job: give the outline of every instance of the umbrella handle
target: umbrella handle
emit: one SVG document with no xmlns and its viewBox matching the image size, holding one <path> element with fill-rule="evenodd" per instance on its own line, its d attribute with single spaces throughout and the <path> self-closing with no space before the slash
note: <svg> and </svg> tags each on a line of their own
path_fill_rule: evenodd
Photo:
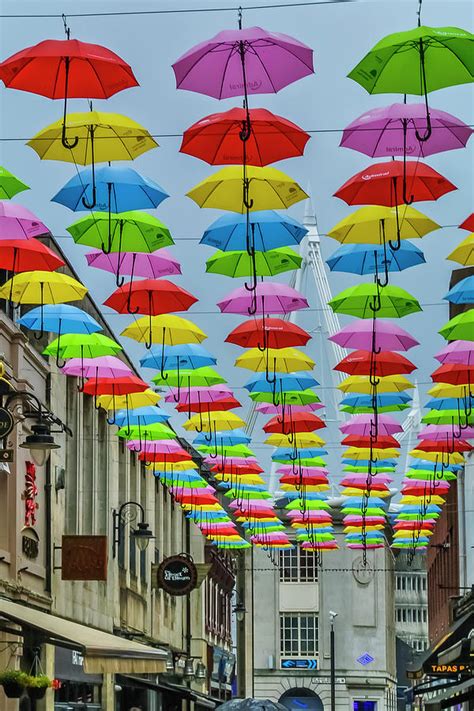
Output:
<svg viewBox="0 0 474 711">
<path fill-rule="evenodd" d="M 99 404 L 97 404 L 97 398 L 94 398 L 94 407 L 96 410 L 100 410 L 101 409 L 101 405 Z"/>
<path fill-rule="evenodd" d="M 90 125 L 89 130 L 91 141 L 91 159 L 92 181 L 92 200 L 90 204 L 83 195 L 82 202 L 83 206 L 90 210 L 96 207 L 97 201 L 97 195 L 95 173 L 95 165 L 94 142 L 94 127 Z M 109 204 L 109 211 L 110 209 L 110 202 Z"/>
<path fill-rule="evenodd" d="M 164 351 L 165 347 L 165 332 L 166 330 L 163 326 L 162 333 L 162 349 L 161 354 L 160 373 L 160 377 L 164 380 L 168 379 L 168 373 L 165 372 L 165 355 Z M 151 339 L 151 325 L 150 327 L 150 341 Z M 188 416 L 191 417 L 191 415 Z"/>
<path fill-rule="evenodd" d="M 267 352 L 267 356 L 265 360 L 265 373 L 266 381 L 270 384 L 274 383 L 276 380 L 276 358 L 273 359 L 273 376 L 270 376 L 268 365 L 268 350 Z"/>
<path fill-rule="evenodd" d="M 79 392 L 83 392 L 84 390 L 85 380 L 84 382 L 84 377 L 80 377 L 80 381 L 77 386 L 77 391 Z"/>
<path fill-rule="evenodd" d="M 250 285 L 246 282 L 244 284 L 246 290 L 250 292 L 255 292 L 257 288 L 257 272 L 255 251 L 254 247 L 249 254 L 251 261 L 251 265 L 252 271 L 251 275 L 252 277 L 252 281 Z"/>
<path fill-rule="evenodd" d="M 36 340 L 38 341 L 42 339 L 44 335 L 44 329 L 42 325 L 40 332 L 38 333 L 34 332 L 33 335 L 35 339 Z"/>
<path fill-rule="evenodd" d="M 135 309 L 131 307 L 131 299 L 133 294 L 132 290 L 132 286 L 133 282 L 131 281 L 130 280 L 129 292 L 128 294 L 126 307 L 129 314 L 133 315 L 137 314 L 139 310 L 139 306 L 138 305 Z M 148 347 L 148 349 L 151 348 L 151 343 Z"/>
<path fill-rule="evenodd" d="M 406 159 L 407 157 L 407 134 L 408 122 L 407 118 L 402 120 L 403 130 L 403 202 L 407 205 L 411 205 L 414 201 L 414 194 L 409 197 L 407 195 L 407 171 L 406 173 L 407 163 Z"/>
<path fill-rule="evenodd" d="M 369 307 L 373 313 L 375 313 L 381 310 L 381 302 L 380 291 L 377 291 L 377 293 L 369 303 Z"/>
<path fill-rule="evenodd" d="M 112 418 L 107 418 L 107 423 L 110 425 L 115 425 L 116 423 L 116 413 L 114 410 L 114 414 Z"/>
<path fill-rule="evenodd" d="M 423 39 L 420 37 L 419 44 L 420 61 L 421 69 L 421 74 L 425 103 L 427 127 L 425 134 L 422 137 L 416 129 L 415 134 L 419 142 L 424 142 L 428 141 L 432 134 L 432 129 L 431 118 L 429 109 L 427 85 L 426 78 L 425 57 L 424 52 Z"/>
<path fill-rule="evenodd" d="M 68 87 L 69 78 L 70 58 L 65 56 L 65 77 L 64 100 L 64 105 L 63 120 L 61 140 L 63 147 L 67 149 L 72 149 L 77 146 L 79 139 L 78 135 L 71 142 L 67 140 L 66 133 L 67 103 Z M 69 32 L 69 27 L 66 31 Z M 69 34 L 68 37 L 69 40 Z"/>
<path fill-rule="evenodd" d="M 251 292 L 252 296 L 251 303 L 247 310 L 249 315 L 252 316 L 256 314 L 257 312 L 257 299 L 256 290 Z"/>
<path fill-rule="evenodd" d="M 385 279 L 381 280 L 378 274 L 378 255 L 377 250 L 374 250 L 375 271 L 376 277 L 376 282 L 381 289 L 388 285 L 389 281 L 389 263 L 387 254 L 387 250 L 385 228 L 385 220 L 381 219 L 379 225 L 380 225 L 381 239 L 383 246 L 383 254 L 384 278 Z"/>
</svg>

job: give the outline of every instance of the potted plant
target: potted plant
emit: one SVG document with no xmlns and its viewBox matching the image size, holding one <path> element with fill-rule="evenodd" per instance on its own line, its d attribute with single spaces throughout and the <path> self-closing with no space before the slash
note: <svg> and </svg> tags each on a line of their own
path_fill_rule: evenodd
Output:
<svg viewBox="0 0 474 711">
<path fill-rule="evenodd" d="M 28 680 L 26 685 L 29 697 L 35 700 L 41 699 L 45 696 L 47 688 L 50 688 L 52 683 L 50 678 L 43 674 L 35 676 L 29 676 Z"/>
<path fill-rule="evenodd" d="M 20 698 L 26 686 L 29 679 L 28 675 L 24 672 L 20 670 L 6 670 L 0 673 L 0 683 L 3 687 L 5 695 L 9 698 Z"/>
</svg>

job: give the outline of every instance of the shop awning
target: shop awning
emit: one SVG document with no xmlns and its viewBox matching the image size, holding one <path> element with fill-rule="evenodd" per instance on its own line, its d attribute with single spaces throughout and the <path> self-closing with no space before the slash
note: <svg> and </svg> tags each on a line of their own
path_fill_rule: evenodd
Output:
<svg viewBox="0 0 474 711">
<path fill-rule="evenodd" d="M 464 662 L 474 664 L 474 637 L 469 638 L 464 638 L 460 640 L 452 646 L 448 648 L 438 655 L 438 662 L 441 664 L 451 664 L 459 661 L 459 660 Z"/>
<path fill-rule="evenodd" d="M 443 692 L 429 699 L 424 699 L 424 704 L 427 705 L 439 704 L 443 710 L 459 704 L 467 700 L 472 700 L 474 697 L 474 679 L 471 678 L 463 682 L 454 685 Z"/>
<path fill-rule="evenodd" d="M 81 624 L 8 600 L 0 598 L 0 615 L 20 625 L 35 629 L 42 633 L 48 643 L 60 645 L 66 644 L 80 650 L 84 657 L 84 672 L 93 674 L 114 673 L 159 673 L 165 671 L 167 651 L 159 649 L 130 640 Z"/>
<path fill-rule="evenodd" d="M 211 709 L 215 709 L 217 705 L 210 697 L 184 685 L 171 683 L 160 679 L 157 683 L 153 683 L 151 680 L 123 675 L 117 678 L 117 683 L 128 684 L 133 684 L 139 687 L 147 688 L 158 691 L 176 694 L 178 698 L 191 700 L 201 707 Z"/>
</svg>

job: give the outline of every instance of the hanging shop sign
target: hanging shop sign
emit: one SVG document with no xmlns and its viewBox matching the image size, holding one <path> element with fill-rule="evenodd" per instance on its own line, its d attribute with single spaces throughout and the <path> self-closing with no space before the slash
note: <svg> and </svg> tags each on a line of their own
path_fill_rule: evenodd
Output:
<svg viewBox="0 0 474 711">
<path fill-rule="evenodd" d="M 66 535 L 62 537 L 62 558 L 61 573 L 62 580 L 84 580 L 107 581 L 107 536 L 75 535 Z"/>
<path fill-rule="evenodd" d="M 280 666 L 284 669 L 297 669 L 314 670 L 318 668 L 318 659 L 281 659 Z"/>
<path fill-rule="evenodd" d="M 0 439 L 8 436 L 12 431 L 15 425 L 13 417 L 9 410 L 8 410 L 0 406 Z"/>
<path fill-rule="evenodd" d="M 35 560 L 39 554 L 39 537 L 35 529 L 29 526 L 24 526 L 21 532 L 22 536 L 22 552 L 25 557 L 31 560 Z"/>
<path fill-rule="evenodd" d="M 157 586 L 169 594 L 175 596 L 187 595 L 196 587 L 198 575 L 196 567 L 192 559 L 185 555 L 181 555 L 172 556 L 164 559 L 158 567 L 156 575 L 157 577 Z"/>
<path fill-rule="evenodd" d="M 461 664 L 453 663 L 451 664 L 428 664 L 424 665 L 424 669 L 425 673 L 434 676 L 450 677 L 455 676 L 462 674 L 470 673 L 470 666 L 467 664 Z"/>
</svg>

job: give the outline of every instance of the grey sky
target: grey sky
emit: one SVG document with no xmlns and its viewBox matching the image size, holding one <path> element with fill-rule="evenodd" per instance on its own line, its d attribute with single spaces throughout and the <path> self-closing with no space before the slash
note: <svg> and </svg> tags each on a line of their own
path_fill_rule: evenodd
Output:
<svg viewBox="0 0 474 711">
<path fill-rule="evenodd" d="M 246 10 L 244 1 L 244 26 L 256 25 L 290 34 L 314 48 L 316 74 L 292 85 L 277 94 L 251 97 L 251 107 L 265 107 L 294 121 L 307 130 L 323 129 L 331 131 L 313 134 L 304 157 L 276 164 L 305 187 L 310 186 L 320 232 L 324 233 L 352 210 L 331 195 L 347 178 L 371 163 L 364 155 L 338 147 L 341 135 L 338 131 L 368 109 L 400 100 L 396 95 L 370 95 L 345 75 L 383 35 L 415 26 L 418 0 L 364 1 L 304 7 Z M 236 27 L 236 12 L 201 13 L 122 17 L 70 18 L 71 37 L 106 45 L 130 63 L 141 86 L 118 94 L 105 102 L 94 101 L 94 107 L 125 114 L 145 125 L 153 134 L 179 133 L 204 115 L 239 105 L 240 101 L 219 101 L 187 91 L 176 91 L 171 64 L 190 47 L 223 29 Z M 182 263 L 183 276 L 175 280 L 201 299 L 188 315 L 210 335 L 205 345 L 218 357 L 218 367 L 240 398 L 245 396 L 241 388 L 248 373 L 232 367 L 241 349 L 223 344 L 223 337 L 242 319 L 218 314 L 215 301 L 242 282 L 205 274 L 205 261 L 214 251 L 197 243 L 203 231 L 221 212 L 200 209 L 183 194 L 214 170 L 203 162 L 178 153 L 180 138 L 158 138 L 161 147 L 140 157 L 132 166 L 161 184 L 172 195 L 154 213 L 169 226 L 177 244 L 171 250 Z M 442 301 L 453 265 L 444 258 L 467 233 L 450 227 L 436 232 L 418 243 L 425 253 L 427 264 L 393 276 L 392 281 L 413 293 L 425 307 L 424 313 L 405 318 L 401 324 L 423 343 L 408 354 L 418 366 L 417 377 L 423 388 L 437 363 L 431 357 L 444 343 L 436 333 L 448 318 L 447 302 Z M 81 216 L 49 200 L 75 172 L 73 165 L 41 160 L 23 141 L 0 142 L 0 163 L 26 181 L 33 189 L 15 199 L 36 212 L 58 236 L 66 235 L 65 227 Z M 456 225 L 473 210 L 472 140 L 467 149 L 432 156 L 427 162 L 460 188 L 435 202 L 415 206 L 443 225 Z M 37 1 L 3 0 L 0 4 L 2 14 L 90 12 L 187 7 L 229 7 L 235 3 L 209 0 L 130 0 L 91 0 Z M 26 139 L 61 116 L 62 103 L 23 92 L 1 89 L 1 137 Z M 61 18 L 22 19 L 1 19 L 1 59 L 43 39 L 64 37 Z M 435 26 L 455 25 L 472 31 L 474 8 L 472 1 L 423 0 L 423 24 Z M 62 247 L 99 304 L 115 289 L 113 277 L 85 266 L 85 251 L 68 239 L 59 239 Z M 450 112 L 468 123 L 474 124 L 472 87 L 466 85 L 438 91 L 430 95 L 430 105 Z M 333 273 L 329 278 L 333 294 L 361 279 Z M 297 323 L 310 330 L 318 329 L 321 314 L 314 310 L 302 315 Z M 254 434 L 256 454 L 268 463 L 264 454 L 261 416 Z M 108 320 L 117 334 L 125 327 L 128 317 L 112 314 Z M 308 350 L 319 362 L 321 358 L 321 337 L 316 334 Z M 321 237 L 325 258 L 338 246 L 332 239 Z M 72 100 L 69 111 L 87 111 L 87 100 Z M 320 307 L 310 281 L 307 296 L 313 310 Z M 339 432 L 330 427 L 327 437 L 332 454 Z M 327 388 L 328 374 L 316 366 L 316 378 Z M 138 358 L 142 351 L 126 340 L 127 351 Z M 296 218 L 303 218 L 304 202 L 290 211 Z M 175 425 L 184 418 L 173 416 Z"/>
</svg>

